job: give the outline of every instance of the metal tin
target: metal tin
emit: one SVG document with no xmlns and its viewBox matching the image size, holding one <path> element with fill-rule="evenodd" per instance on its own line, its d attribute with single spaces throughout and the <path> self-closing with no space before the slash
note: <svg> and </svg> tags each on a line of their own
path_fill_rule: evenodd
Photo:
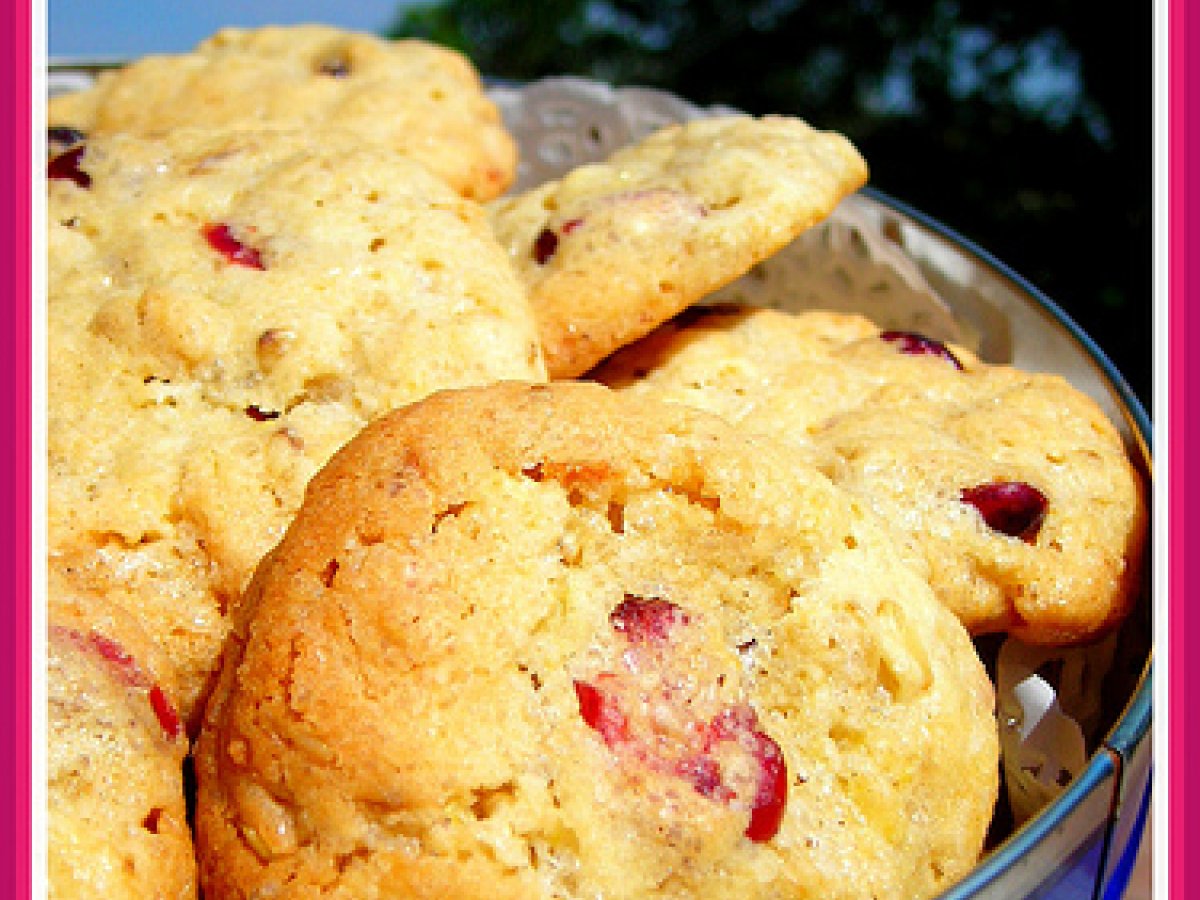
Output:
<svg viewBox="0 0 1200 900">
<path fill-rule="evenodd" d="M 844 201 L 828 220 L 747 277 L 723 290 L 719 298 L 794 307 L 819 303 L 857 309 L 883 325 L 911 327 L 967 344 L 987 361 L 1060 374 L 1095 399 L 1118 428 L 1136 465 L 1150 485 L 1152 428 L 1145 410 L 1099 347 L 1047 296 L 978 246 L 925 215 L 878 191 L 867 189 Z M 1151 783 L 1152 655 L 1150 590 L 1148 586 L 1117 640 L 1121 650 L 1104 692 L 1106 721 L 1085 767 L 1056 799 L 998 844 L 966 878 L 943 894 L 941 900 L 1013 900 L 1017 898 L 1089 897 L 1112 900 L 1124 893 L 1145 825 Z M 665 124 L 730 110 L 698 107 L 666 92 L 636 88 L 619 89 L 579 78 L 555 78 L 524 85 L 489 83 L 488 90 L 522 149 L 517 189 L 523 189 L 597 159 Z M 86 86 L 97 72 L 120 62 L 108 59 L 51 62 L 49 93 Z"/>
</svg>

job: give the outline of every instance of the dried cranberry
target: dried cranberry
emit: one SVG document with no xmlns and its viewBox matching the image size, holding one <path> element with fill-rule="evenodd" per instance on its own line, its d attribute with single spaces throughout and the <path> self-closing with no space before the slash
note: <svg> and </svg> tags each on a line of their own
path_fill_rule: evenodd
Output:
<svg viewBox="0 0 1200 900">
<path fill-rule="evenodd" d="M 163 807 L 152 807 L 148 814 L 143 818 L 142 827 L 151 833 L 158 834 L 163 813 Z"/>
<path fill-rule="evenodd" d="M 267 421 L 279 418 L 281 414 L 279 411 L 271 410 L 265 410 L 256 405 L 248 405 L 245 409 L 246 415 L 255 421 L 260 422 Z"/>
<path fill-rule="evenodd" d="M 780 827 L 786 804 L 787 792 L 787 773 L 782 751 L 772 738 L 761 731 L 756 730 L 751 733 L 754 747 L 754 755 L 759 767 L 758 785 L 752 806 L 750 821 L 745 831 L 746 837 L 755 842 L 765 842 L 774 837 Z"/>
<path fill-rule="evenodd" d="M 202 229 L 203 235 L 212 248 L 223 255 L 232 263 L 260 270 L 265 268 L 259 251 L 243 243 L 234 236 L 230 227 L 224 224 L 209 224 Z"/>
<path fill-rule="evenodd" d="M 781 749 L 773 739 L 759 728 L 756 714 L 750 706 L 729 707 L 710 723 L 706 730 L 705 753 L 710 752 L 717 743 L 733 741 L 750 752 L 758 767 L 756 790 L 751 806 L 751 818 L 744 834 L 753 841 L 762 842 L 769 840 L 778 832 L 786 804 L 787 788 L 786 766 Z"/>
<path fill-rule="evenodd" d="M 91 175 L 79 166 L 86 149 L 85 145 L 80 144 L 54 157 L 49 161 L 47 169 L 47 177 L 51 179 L 68 180 L 72 181 L 81 188 L 89 188 L 92 182 Z"/>
<path fill-rule="evenodd" d="M 153 685 L 149 693 L 149 700 L 152 708 L 165 734 L 172 739 L 178 737 L 180 730 L 180 722 L 177 712 L 163 691 L 158 685 Z"/>
<path fill-rule="evenodd" d="M 87 642 L 103 659 L 116 665 L 118 671 L 123 681 L 132 686 L 144 686 L 144 679 L 133 657 L 125 651 L 121 645 L 106 636 L 96 632 L 89 632 Z"/>
<path fill-rule="evenodd" d="M 1048 507 L 1048 499 L 1040 490 L 1024 482 L 1008 481 L 998 481 L 963 489 L 960 494 L 960 499 L 976 508 L 989 528 L 1031 544 L 1035 541 Z"/>
<path fill-rule="evenodd" d="M 574 686 L 581 717 L 588 726 L 599 733 L 610 748 L 629 741 L 629 728 L 627 719 L 613 699 L 597 687 L 587 682 L 576 680 Z"/>
<path fill-rule="evenodd" d="M 559 244 L 559 234 L 548 227 L 544 227 L 534 241 L 532 255 L 535 261 L 540 265 L 546 264 L 556 252 Z M 565 221 L 560 227 L 562 235 L 568 235 L 580 226 L 583 221 L 580 217 Z"/>
<path fill-rule="evenodd" d="M 659 598 L 645 598 L 634 595 L 627 594 L 622 602 L 610 612 L 609 620 L 615 630 L 623 634 L 630 640 L 636 642 L 665 640 L 669 635 L 671 628 L 677 625 L 685 625 L 689 622 L 687 614 L 672 602 Z"/>
<path fill-rule="evenodd" d="M 542 229 L 535 240 L 533 247 L 533 258 L 540 265 L 545 265 L 556 252 L 559 240 L 558 235 L 547 227 Z"/>
<path fill-rule="evenodd" d="M 903 353 L 911 355 L 926 355 L 939 357 L 949 362 L 957 369 L 962 371 L 963 365 L 944 343 L 937 340 L 915 332 L 888 330 L 880 333 L 879 338 L 884 341 L 895 346 Z"/>
<path fill-rule="evenodd" d="M 751 841 L 762 842 L 772 839 L 780 828 L 787 797 L 787 773 L 783 755 L 777 743 L 760 729 L 755 709 L 745 704 L 726 706 L 708 722 L 694 719 L 679 731 L 660 732 L 661 725 L 652 714 L 647 720 L 635 713 L 632 721 L 621 707 L 622 697 L 628 697 L 630 682 L 624 675 L 603 672 L 592 682 L 576 680 L 574 686 L 581 717 L 617 755 L 659 773 L 681 778 L 699 795 L 726 805 L 740 798 L 751 811 L 744 833 Z M 632 672 L 654 670 L 662 663 L 663 645 L 674 628 L 688 624 L 688 614 L 668 600 L 627 595 L 609 616 L 612 627 L 633 644 L 623 657 Z M 667 682 L 656 688 L 636 687 L 641 703 L 650 707 L 663 702 L 691 707 L 691 689 L 686 680 L 678 683 Z M 749 780 L 740 775 L 728 778 L 722 769 L 718 747 L 723 744 L 733 744 L 752 761 Z M 629 662 L 630 653 L 640 657 L 635 664 Z"/>
</svg>

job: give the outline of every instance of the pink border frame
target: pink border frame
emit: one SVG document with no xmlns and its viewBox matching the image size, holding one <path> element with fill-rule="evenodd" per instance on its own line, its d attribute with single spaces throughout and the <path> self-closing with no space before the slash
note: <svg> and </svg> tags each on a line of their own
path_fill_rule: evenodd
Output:
<svg viewBox="0 0 1200 900">
<path fill-rule="evenodd" d="M 4 852 L 5 893 L 10 896 L 28 896 L 31 884 L 31 608 L 31 334 L 31 290 L 32 260 L 30 223 L 32 214 L 31 124 L 32 51 L 30 6 L 5 5 L 0 52 L 3 67 L 0 118 L 6 129 L 3 161 L 0 165 L 0 196 L 4 201 L 4 246 L 7 258 L 2 275 L 5 322 L 0 335 L 0 353 L 6 363 L 0 398 L 9 437 L 3 442 L 4 466 L 0 484 L 0 505 L 8 520 L 2 546 L 5 583 L 4 647 L 0 672 L 0 702 L 6 714 L 0 782 L 0 794 L 4 799 Z"/>
</svg>

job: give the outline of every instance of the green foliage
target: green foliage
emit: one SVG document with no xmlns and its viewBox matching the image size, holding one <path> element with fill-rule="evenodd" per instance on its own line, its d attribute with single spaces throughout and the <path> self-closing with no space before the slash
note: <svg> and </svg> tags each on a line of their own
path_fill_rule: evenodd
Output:
<svg viewBox="0 0 1200 900">
<path fill-rule="evenodd" d="M 701 104 L 727 104 L 755 113 L 786 112 L 851 136 L 872 167 L 872 185 L 926 212 L 993 253 L 1053 297 L 1107 351 L 1148 406 L 1151 344 L 1151 8 L 1145 4 L 1116 4 L 1099 11 L 1065 0 L 1020 0 L 986 5 L 959 0 L 847 0 L 834 4 L 805 0 L 698 0 L 562 0 L 533 4 L 510 0 L 450 0 L 400 14 L 391 34 L 423 36 L 463 50 L 487 76 L 520 80 L 567 73 L 670 90 Z"/>
</svg>

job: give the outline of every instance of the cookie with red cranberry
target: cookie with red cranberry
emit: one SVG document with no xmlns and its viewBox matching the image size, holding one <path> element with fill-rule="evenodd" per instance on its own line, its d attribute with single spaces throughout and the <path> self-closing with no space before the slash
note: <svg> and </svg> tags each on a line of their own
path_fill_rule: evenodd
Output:
<svg viewBox="0 0 1200 900">
<path fill-rule="evenodd" d="M 318 24 L 222 29 L 187 53 L 145 56 L 124 67 L 101 73 L 92 89 L 51 98 L 48 109 L 49 125 L 74 127 L 95 135 L 122 132 L 153 136 L 188 127 L 224 128 L 273 127 L 319 131 L 347 130 L 364 142 L 375 142 L 418 159 L 465 196 L 486 200 L 501 193 L 512 181 L 516 166 L 516 144 L 504 127 L 496 107 L 484 94 L 478 74 L 466 58 L 449 49 L 415 39 L 391 41 Z"/>
<path fill-rule="evenodd" d="M 197 842 L 206 897 L 362 897 L 381 892 L 420 897 L 928 897 L 966 872 L 977 859 L 996 793 L 997 743 L 991 686 L 963 628 L 899 558 L 888 536 L 847 495 L 773 443 L 747 438 L 715 417 L 681 406 L 620 395 L 591 383 L 557 382 L 547 385 L 501 384 L 440 393 L 373 422 L 317 475 L 287 536 L 261 563 L 246 596 L 197 746 Z"/>
<path fill-rule="evenodd" d="M 708 409 L 745 428 L 788 440 L 803 460 L 816 465 L 892 525 L 940 597 L 974 633 L 1006 630 L 1032 642 L 1055 643 L 1091 639 L 1121 621 L 1137 593 L 1147 524 L 1143 488 L 1116 430 L 1093 401 L 1059 376 L 983 363 L 968 351 L 910 333 L 881 331 L 864 318 L 824 312 L 802 313 L 732 308 L 699 313 L 669 326 L 614 358 L 598 377 L 625 392 L 648 393 Z"/>
<path fill-rule="evenodd" d="M 46 698 L 47 838 L 47 895 L 54 898 L 154 898 L 185 900 L 197 897 L 196 865 L 185 805 L 183 762 L 189 745 L 177 710 L 177 690 L 170 663 L 134 620 L 100 597 L 74 591 L 52 570 L 49 577 Z"/>
<path fill-rule="evenodd" d="M 708 118 L 665 127 L 637 144 L 621 149 L 604 162 L 579 167 L 562 178 L 516 196 L 501 198 L 489 205 L 493 224 L 528 285 L 538 316 L 548 366 L 553 377 L 579 376 L 614 350 L 643 335 L 696 300 L 735 279 L 826 216 L 842 197 L 860 187 L 868 176 L 865 163 L 849 141 L 837 133 L 818 131 L 796 118 L 733 116 Z"/>
<path fill-rule="evenodd" d="M 122 135 L 92 138 L 53 158 L 48 194 L 48 535 L 51 554 L 69 564 L 75 583 L 122 597 L 147 630 L 164 645 L 181 676 L 184 716 L 191 722 L 216 665 L 230 610 L 260 555 L 278 540 L 312 473 L 371 418 L 443 387 L 545 377 L 533 317 L 525 292 L 477 203 L 460 197 L 415 161 L 354 139 L 308 133 L 179 131 L 161 140 Z"/>
</svg>

